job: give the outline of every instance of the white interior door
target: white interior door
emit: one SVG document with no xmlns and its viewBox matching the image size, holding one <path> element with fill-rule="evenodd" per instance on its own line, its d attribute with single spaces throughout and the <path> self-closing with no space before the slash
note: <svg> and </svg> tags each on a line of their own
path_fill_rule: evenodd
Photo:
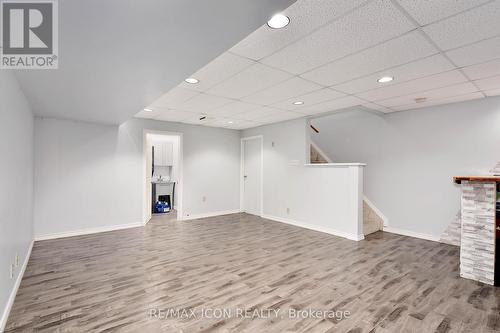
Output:
<svg viewBox="0 0 500 333">
<path fill-rule="evenodd" d="M 243 165 L 243 208 L 246 213 L 261 216 L 261 177 L 262 159 L 261 138 L 255 138 L 257 139 L 244 140 L 243 148 L 244 152 L 243 157 L 244 158 Z"/>
</svg>

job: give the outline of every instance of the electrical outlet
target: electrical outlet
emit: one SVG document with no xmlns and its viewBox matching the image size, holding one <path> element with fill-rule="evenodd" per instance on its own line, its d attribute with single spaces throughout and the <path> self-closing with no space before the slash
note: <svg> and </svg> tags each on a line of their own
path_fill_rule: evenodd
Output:
<svg viewBox="0 0 500 333">
<path fill-rule="evenodd" d="M 202 198 L 202 202 L 206 202 L 206 198 L 207 200 L 206 196 L 203 196 Z"/>
<path fill-rule="evenodd" d="M 10 266 L 10 279 L 13 279 L 14 275 L 14 266 L 12 263 Z"/>
<path fill-rule="evenodd" d="M 289 214 L 290 214 L 290 208 L 286 208 L 286 213 Z"/>
<path fill-rule="evenodd" d="M 18 267 L 19 265 L 19 257 L 18 253 L 16 253 L 15 258 L 15 267 Z"/>
</svg>

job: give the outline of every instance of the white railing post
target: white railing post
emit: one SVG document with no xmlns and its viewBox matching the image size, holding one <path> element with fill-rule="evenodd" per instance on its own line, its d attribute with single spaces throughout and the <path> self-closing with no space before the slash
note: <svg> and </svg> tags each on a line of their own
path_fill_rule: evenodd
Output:
<svg viewBox="0 0 500 333">
<path fill-rule="evenodd" d="M 353 185 L 353 189 L 351 194 L 351 198 L 350 202 L 352 203 L 351 212 L 352 216 L 352 220 L 355 224 L 354 231 L 357 236 L 358 240 L 364 239 L 363 226 L 363 177 L 364 165 L 357 165 L 355 166 L 349 166 L 350 171 L 351 179 Z"/>
</svg>

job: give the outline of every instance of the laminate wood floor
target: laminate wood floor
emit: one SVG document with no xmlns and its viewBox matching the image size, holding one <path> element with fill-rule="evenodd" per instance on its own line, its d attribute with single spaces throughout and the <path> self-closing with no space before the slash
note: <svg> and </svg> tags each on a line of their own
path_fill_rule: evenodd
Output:
<svg viewBox="0 0 500 333">
<path fill-rule="evenodd" d="M 362 332 L 500 332 L 500 292 L 497 288 L 458 278 L 459 249 L 453 246 L 380 232 L 368 236 L 366 240 L 357 242 L 244 214 L 237 214 L 182 222 L 155 218 L 145 227 L 61 239 L 36 242 L 7 325 L 7 332 Z M 304 310 L 300 318 L 290 318 L 289 315 Z M 308 310 L 320 310 L 311 315 Z"/>
</svg>

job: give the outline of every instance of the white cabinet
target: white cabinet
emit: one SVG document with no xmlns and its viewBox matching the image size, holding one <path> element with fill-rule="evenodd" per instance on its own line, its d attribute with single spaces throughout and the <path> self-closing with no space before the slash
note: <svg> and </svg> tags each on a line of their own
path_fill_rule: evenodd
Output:
<svg viewBox="0 0 500 333">
<path fill-rule="evenodd" d="M 172 166 L 173 164 L 173 143 L 169 142 L 166 142 L 165 145 L 165 162 L 167 166 Z"/>
<path fill-rule="evenodd" d="M 154 165 L 162 165 L 159 163 L 161 163 L 163 156 L 162 152 L 162 148 L 160 144 L 155 144 L 153 145 L 154 149 Z"/>
<path fill-rule="evenodd" d="M 164 166 L 172 166 L 173 164 L 173 143 L 169 142 L 163 142 L 159 143 L 155 143 L 154 146 L 154 163 L 155 165 Z"/>
</svg>

